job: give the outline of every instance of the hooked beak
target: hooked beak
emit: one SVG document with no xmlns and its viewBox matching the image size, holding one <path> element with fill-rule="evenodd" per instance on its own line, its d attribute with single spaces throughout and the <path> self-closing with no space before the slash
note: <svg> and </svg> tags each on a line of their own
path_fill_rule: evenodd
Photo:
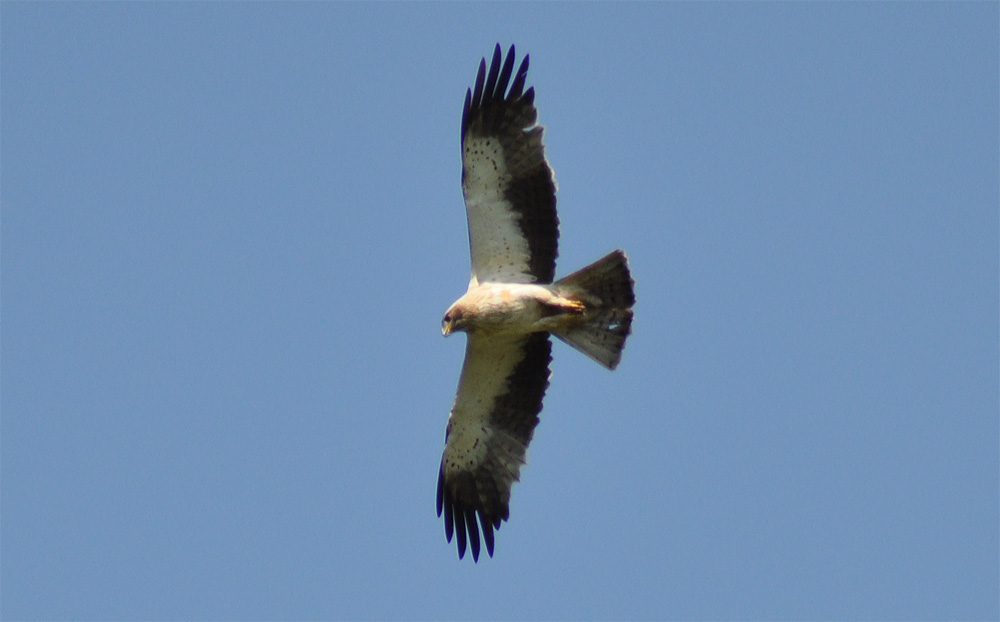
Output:
<svg viewBox="0 0 1000 622">
<path fill-rule="evenodd" d="M 453 320 L 447 319 L 442 321 L 442 335 L 446 337 L 452 333 L 453 329 Z"/>
</svg>

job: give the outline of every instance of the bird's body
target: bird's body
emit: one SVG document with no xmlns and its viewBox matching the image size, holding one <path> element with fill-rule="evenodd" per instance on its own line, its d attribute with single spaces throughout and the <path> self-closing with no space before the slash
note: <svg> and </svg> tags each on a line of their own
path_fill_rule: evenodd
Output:
<svg viewBox="0 0 1000 622">
<path fill-rule="evenodd" d="M 493 335 L 522 335 L 542 331 L 553 332 L 582 314 L 583 307 L 581 303 L 559 296 L 551 286 L 532 284 L 508 283 L 485 283 L 471 287 L 446 313 L 441 332 L 447 336 L 460 325 L 460 330 Z"/>
<path fill-rule="evenodd" d="M 519 477 L 548 385 L 551 346 L 550 335 L 554 335 L 611 370 L 617 366 L 632 323 L 633 285 L 625 253 L 619 250 L 562 279 L 554 281 L 558 234 L 554 176 L 544 156 L 541 127 L 536 124 L 533 87 L 525 90 L 528 56 L 513 73 L 514 49 L 512 45 L 504 63 L 497 44 L 488 75 L 484 59 L 480 64 L 475 87 L 467 92 L 462 121 L 463 190 L 468 218 L 472 275 L 467 292 L 448 309 L 441 324 L 445 337 L 456 331 L 467 332 L 466 353 L 455 401 L 449 416 L 437 490 L 437 510 L 444 518 L 447 539 L 457 536 L 460 558 L 469 546 L 478 561 L 481 531 L 488 553 L 493 556 L 495 530 L 509 517 L 510 490 Z"/>
</svg>

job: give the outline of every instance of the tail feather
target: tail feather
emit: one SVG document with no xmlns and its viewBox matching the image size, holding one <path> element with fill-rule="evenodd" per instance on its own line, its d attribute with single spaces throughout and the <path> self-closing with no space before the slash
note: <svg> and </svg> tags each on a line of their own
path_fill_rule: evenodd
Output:
<svg viewBox="0 0 1000 622">
<path fill-rule="evenodd" d="M 560 339 L 609 369 L 614 369 L 620 361 L 626 338 L 630 334 L 635 300 L 633 283 L 624 251 L 616 250 L 588 266 L 554 283 L 554 288 L 558 295 L 585 303 L 583 314 L 554 333 Z"/>
</svg>

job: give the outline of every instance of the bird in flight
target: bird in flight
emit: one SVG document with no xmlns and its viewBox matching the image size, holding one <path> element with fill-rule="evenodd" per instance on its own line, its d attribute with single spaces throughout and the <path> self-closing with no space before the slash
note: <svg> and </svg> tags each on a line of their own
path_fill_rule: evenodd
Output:
<svg viewBox="0 0 1000 622">
<path fill-rule="evenodd" d="M 456 330 L 467 333 L 466 353 L 455 400 L 448 421 L 437 489 L 437 515 L 443 515 L 447 541 L 457 536 L 458 556 L 463 558 L 468 545 L 476 562 L 480 552 L 480 535 L 491 558 L 494 551 L 494 533 L 508 517 L 511 486 L 518 480 L 548 385 L 552 334 L 610 370 L 617 366 L 633 319 L 633 283 L 624 251 L 616 250 L 582 269 L 554 282 L 558 232 L 554 175 L 544 155 L 541 126 L 537 125 L 533 86 L 524 90 L 529 61 L 527 54 L 514 73 L 515 51 L 512 44 L 504 60 L 498 43 L 487 74 L 485 58 L 481 60 L 474 88 L 466 91 L 461 127 L 462 183 L 468 222 L 472 274 L 467 292 L 445 312 L 441 331 L 446 337 Z"/>
</svg>

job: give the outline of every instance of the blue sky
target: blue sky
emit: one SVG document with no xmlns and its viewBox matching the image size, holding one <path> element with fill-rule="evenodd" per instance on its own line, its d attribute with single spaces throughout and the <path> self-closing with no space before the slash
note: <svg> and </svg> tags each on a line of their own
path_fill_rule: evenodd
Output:
<svg viewBox="0 0 1000 622">
<path fill-rule="evenodd" d="M 2 255 L 1 614 L 4 619 L 996 619 L 998 612 L 998 133 L 998 3 L 526 4 L 4 3 L 0 7 Z M 440 315 L 467 285 L 469 268 L 458 146 L 461 105 L 479 62 L 499 42 L 531 54 L 530 77 L 559 187 L 561 276 L 619 246 L 627 250 L 637 283 L 636 321 L 622 364 L 613 374 L 557 343 L 545 409 L 492 559 L 458 561 L 433 508 L 438 461 L 464 350 L 464 336 L 441 338 Z"/>
</svg>

